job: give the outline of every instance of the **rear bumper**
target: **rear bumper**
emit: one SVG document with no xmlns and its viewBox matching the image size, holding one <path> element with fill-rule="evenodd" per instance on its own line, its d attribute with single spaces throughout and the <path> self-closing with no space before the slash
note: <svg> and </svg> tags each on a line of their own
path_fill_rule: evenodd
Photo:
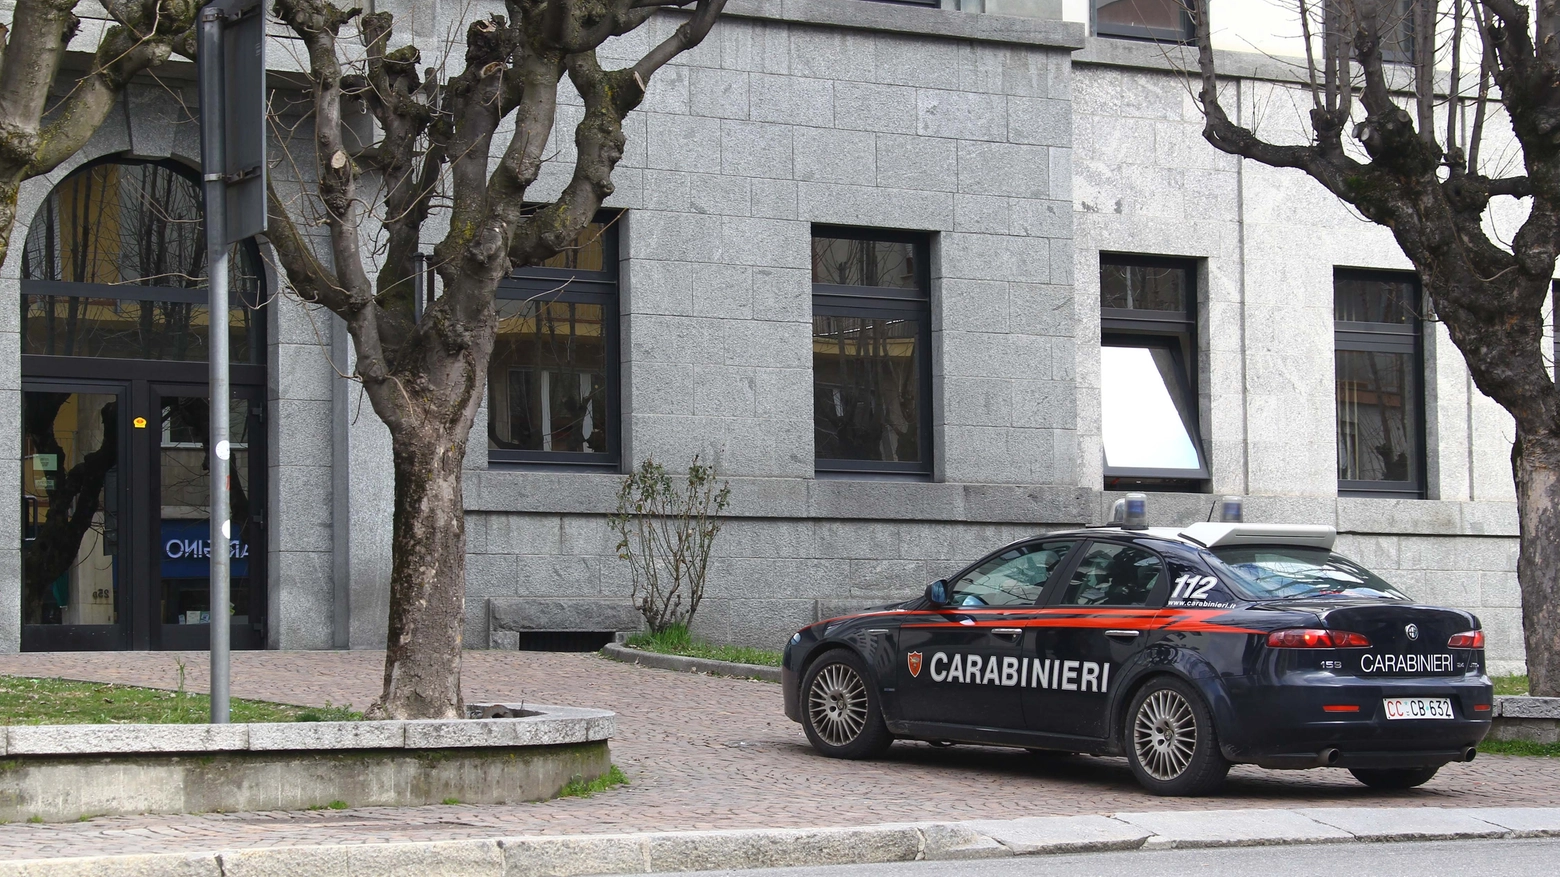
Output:
<svg viewBox="0 0 1560 877">
<path fill-rule="evenodd" d="M 1465 760 L 1467 752 L 1489 733 L 1493 688 L 1485 677 L 1423 679 L 1409 678 L 1363 680 L 1326 674 L 1297 674 L 1279 685 L 1232 685 L 1230 705 L 1234 713 L 1228 734 L 1221 729 L 1224 755 L 1233 761 L 1275 768 L 1301 768 L 1328 765 L 1360 768 L 1425 767 Z M 1452 701 L 1454 719 L 1387 719 L 1382 700 L 1391 697 L 1446 697 Z M 1326 706 L 1356 706 L 1359 712 L 1328 712 Z"/>
</svg>

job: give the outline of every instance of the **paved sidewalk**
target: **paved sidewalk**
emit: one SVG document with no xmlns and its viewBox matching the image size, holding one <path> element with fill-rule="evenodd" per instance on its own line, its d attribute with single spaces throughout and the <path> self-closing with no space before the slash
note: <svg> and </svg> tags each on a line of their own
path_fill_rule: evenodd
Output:
<svg viewBox="0 0 1560 877">
<path fill-rule="evenodd" d="M 440 877 L 565 877 L 809 866 L 825 866 L 994 859 L 1069 853 L 1402 841 L 1560 838 L 1560 808 L 1321 808 L 1300 810 L 1245 810 L 1129 813 L 956 822 L 928 822 L 814 829 L 766 829 L 602 835 L 498 837 L 449 841 L 236 849 L 129 856 L 0 860 L 0 877 L 246 877 L 253 875 L 392 877 L 436 874 Z"/>
<path fill-rule="evenodd" d="M 779 687 L 771 683 L 704 676 L 619 664 L 591 654 L 467 652 L 463 687 L 468 700 L 527 700 L 611 709 L 620 714 L 613 759 L 629 776 L 631 785 L 595 797 L 524 805 L 349 809 L 345 811 L 104 817 L 81 823 L 0 825 L 0 860 L 326 844 L 359 844 L 544 835 L 749 828 L 816 827 L 1176 810 L 1332 807 L 1560 807 L 1560 760 L 1483 756 L 1470 765 L 1449 765 L 1424 788 L 1395 794 L 1369 790 L 1338 769 L 1280 773 L 1237 767 L 1223 795 L 1213 799 L 1164 799 L 1143 794 L 1120 759 L 1030 757 L 1012 750 L 977 747 L 936 748 L 898 744 L 883 761 L 862 763 L 818 758 L 781 711 Z M 244 652 L 233 655 L 233 694 L 301 704 L 368 704 L 380 688 L 382 654 L 375 652 Z M 173 688 L 179 677 L 173 653 L 72 653 L 0 655 L 0 674 L 49 675 Z M 205 690 L 207 655 L 186 653 L 187 688 Z"/>
</svg>

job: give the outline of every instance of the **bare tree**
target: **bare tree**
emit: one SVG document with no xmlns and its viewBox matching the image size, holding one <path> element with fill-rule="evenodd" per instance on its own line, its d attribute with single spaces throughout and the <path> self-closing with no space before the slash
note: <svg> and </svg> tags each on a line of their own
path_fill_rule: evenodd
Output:
<svg viewBox="0 0 1560 877">
<path fill-rule="evenodd" d="M 63 98 L 51 100 L 67 47 L 81 23 L 74 11 L 79 0 L 16 0 L 9 27 L 0 23 L 3 57 L 0 61 L 0 264 L 8 253 L 20 185 L 26 180 L 50 172 L 82 148 L 110 113 L 128 83 L 139 73 L 161 64 L 175 52 L 194 57 L 193 27 L 201 0 L 98 0 L 116 23 L 105 30 L 88 71 L 74 80 Z"/>
<path fill-rule="evenodd" d="M 443 79 L 434 67 L 419 74 L 420 53 L 413 45 L 391 49 L 395 21 L 390 13 L 338 8 L 326 0 L 276 0 L 275 10 L 307 50 L 317 187 L 300 207 L 271 192 L 271 237 L 290 284 L 304 300 L 321 304 L 344 319 L 356 352 L 356 376 L 393 440 L 394 496 L 390 614 L 383 694 L 370 713 L 390 717 L 458 717 L 465 555 L 461 466 L 473 420 L 480 406 L 496 331 L 495 291 L 515 267 L 536 265 L 573 244 L 613 189 L 612 174 L 626 144 L 621 121 L 642 101 L 649 78 L 673 58 L 703 41 L 725 0 L 507 0 L 507 12 L 469 23 L 458 73 Z M 533 204 L 531 189 L 543 166 L 564 76 L 583 104 L 572 176 L 555 199 Z M 629 68 L 604 70 L 595 51 L 605 40 L 636 29 L 665 7 L 690 7 L 693 14 Z M 431 251 L 441 293 L 419 314 L 414 298 L 417 257 L 430 216 L 447 208 L 449 230 Z M 342 102 L 362 99 L 382 133 L 372 145 L 357 150 L 343 132 Z M 321 224 L 328 236 L 328 255 L 317 255 L 301 228 Z M 492 142 L 507 119 L 514 127 L 505 145 Z M 378 271 L 370 276 L 368 257 L 378 256 Z"/>
<path fill-rule="evenodd" d="M 1476 386 L 1513 416 L 1517 430 L 1512 460 L 1517 492 L 1521 542 L 1518 570 L 1531 691 L 1536 695 L 1560 695 L 1560 471 L 1560 398 L 1543 350 L 1544 318 L 1560 243 L 1560 2 L 1505 0 L 1295 0 L 1306 44 L 1311 138 L 1307 144 L 1274 144 L 1230 120 L 1220 102 L 1208 0 L 1187 0 L 1195 20 L 1206 140 L 1222 151 L 1275 167 L 1300 169 L 1368 219 L 1388 228 L 1421 277 L 1425 291 L 1465 359 Z M 1521 174 L 1489 176 L 1479 154 L 1486 123 L 1496 102 L 1508 118 L 1523 160 Z M 1520 198 L 1529 211 L 1508 244 L 1492 238 L 1486 216 L 1495 198 Z M 1392 65 L 1385 56 L 1410 62 L 1412 93 L 1397 93 L 1389 84 Z M 1437 115 L 1446 112 L 1444 128 L 1437 134 Z"/>
</svg>

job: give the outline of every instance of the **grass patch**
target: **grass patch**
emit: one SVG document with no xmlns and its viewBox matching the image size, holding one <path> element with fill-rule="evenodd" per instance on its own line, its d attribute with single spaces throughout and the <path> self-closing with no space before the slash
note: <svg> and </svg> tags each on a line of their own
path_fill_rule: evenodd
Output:
<svg viewBox="0 0 1560 877">
<path fill-rule="evenodd" d="M 561 790 L 558 797 L 562 798 L 571 797 L 579 797 L 588 798 L 599 792 L 605 791 L 620 785 L 625 785 L 629 782 L 626 777 L 616 765 L 612 765 L 607 773 L 593 780 L 585 781 L 581 776 L 577 775 L 568 782 Z"/>
<path fill-rule="evenodd" d="M 685 626 L 678 625 L 660 633 L 637 633 L 626 642 L 628 646 L 652 652 L 711 660 L 767 666 L 781 666 L 782 651 L 740 646 L 716 645 L 695 639 Z"/>
<path fill-rule="evenodd" d="M 1505 676 L 1495 676 L 1491 678 L 1494 685 L 1494 691 L 1495 695 L 1518 696 L 1525 696 L 1529 694 L 1529 681 L 1527 675 L 1509 675 Z"/>
<path fill-rule="evenodd" d="M 0 676 L 0 726 L 55 724 L 201 724 L 209 721 L 210 701 L 207 695 L 102 683 L 82 682 L 58 679 Z M 232 722 L 358 721 L 363 715 L 346 707 L 306 707 L 234 698 L 230 704 Z"/>
<path fill-rule="evenodd" d="M 1486 739 L 1477 746 L 1480 753 L 1540 757 L 1560 758 L 1560 743 L 1540 743 L 1528 741 L 1511 741 Z"/>
</svg>

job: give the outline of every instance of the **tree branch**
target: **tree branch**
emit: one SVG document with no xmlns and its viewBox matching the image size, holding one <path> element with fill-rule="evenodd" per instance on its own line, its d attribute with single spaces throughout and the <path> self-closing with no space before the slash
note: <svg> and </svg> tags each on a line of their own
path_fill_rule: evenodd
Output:
<svg viewBox="0 0 1560 877">
<path fill-rule="evenodd" d="M 72 11 L 78 0 L 16 0 L 6 50 L 0 64 L 0 167 L 17 173 L 32 163 L 38 151 L 40 124 L 65 46 L 80 23 Z"/>
<path fill-rule="evenodd" d="M 633 68 L 642 87 L 648 84 L 652 74 L 678 55 L 699 44 L 705 37 L 724 8 L 725 0 L 697 0 L 697 5 L 691 18 L 679 26 L 674 33 L 648 52 Z"/>
<path fill-rule="evenodd" d="M 275 190 L 274 183 L 268 178 L 268 238 L 276 252 L 290 284 L 305 301 L 316 302 L 339 314 L 351 310 L 350 298 L 329 269 L 319 261 L 312 247 L 300 233 L 292 217 Z"/>
<path fill-rule="evenodd" d="M 193 32 L 199 5 L 189 0 L 141 0 L 137 2 L 107 2 L 105 6 L 118 23 L 106 32 L 96 52 L 92 70 L 80 80 L 40 133 L 38 150 L 24 172 L 29 177 L 47 173 L 81 149 L 100 126 L 131 79 L 140 72 L 163 63 L 173 52 L 176 42 Z"/>
</svg>

